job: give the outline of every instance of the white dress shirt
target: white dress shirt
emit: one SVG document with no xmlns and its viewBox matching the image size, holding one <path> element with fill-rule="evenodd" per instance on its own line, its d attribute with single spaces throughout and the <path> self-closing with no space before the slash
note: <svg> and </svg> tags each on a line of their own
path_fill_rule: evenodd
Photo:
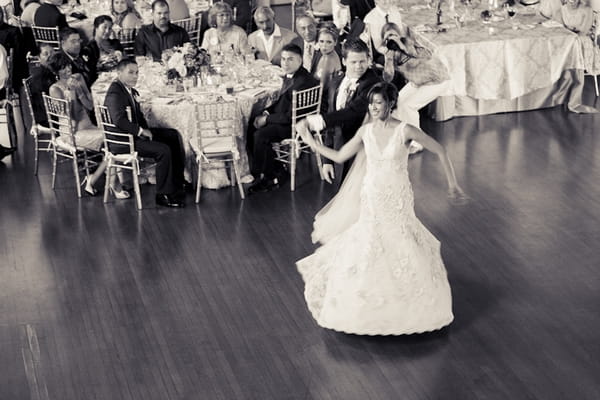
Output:
<svg viewBox="0 0 600 400">
<path fill-rule="evenodd" d="M 269 60 L 272 58 L 272 53 L 274 41 L 274 37 L 282 37 L 280 28 L 276 23 L 272 34 L 270 35 L 268 39 L 264 36 L 264 31 L 261 30 L 258 34 L 258 35 L 261 39 L 263 41 L 266 53 Z"/>
</svg>

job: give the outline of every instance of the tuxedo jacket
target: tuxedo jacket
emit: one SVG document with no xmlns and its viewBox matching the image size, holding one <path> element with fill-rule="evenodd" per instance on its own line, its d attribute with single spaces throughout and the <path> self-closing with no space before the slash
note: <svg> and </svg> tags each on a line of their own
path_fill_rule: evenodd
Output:
<svg viewBox="0 0 600 400">
<path fill-rule="evenodd" d="M 87 86 L 90 90 L 92 85 L 98 77 L 95 65 L 93 67 L 87 64 L 87 63 L 81 55 L 75 58 L 73 58 L 67 54 L 67 56 L 71 61 L 72 73 L 74 74 L 78 73 L 82 75 Z"/>
<path fill-rule="evenodd" d="M 267 110 L 269 114 L 267 117 L 267 124 L 291 125 L 292 105 L 292 92 L 295 90 L 304 90 L 319 85 L 319 81 L 315 78 L 304 68 L 300 67 L 292 77 L 284 79 L 282 88 L 279 99 L 270 107 Z"/>
<path fill-rule="evenodd" d="M 59 10 L 55 5 L 51 4 L 43 3 L 36 11 L 34 15 L 34 22 L 36 26 L 45 27 L 57 27 L 60 29 L 64 28 L 68 26 L 65 15 L 59 11 Z"/>
<path fill-rule="evenodd" d="M 144 129 L 148 129 L 148 125 L 138 102 L 134 97 L 138 95 L 135 89 L 132 90 L 134 95 L 130 95 L 124 84 L 117 79 L 110 85 L 105 98 L 104 106 L 107 107 L 113 123 L 117 127 L 111 131 L 132 134 L 137 140 L 140 127 Z M 130 106 L 131 114 L 131 121 L 126 108 Z"/>
<path fill-rule="evenodd" d="M 364 118 L 368 110 L 368 102 L 367 95 L 372 86 L 382 81 L 378 74 L 373 69 L 369 69 L 358 79 L 356 89 L 350 93 L 344 108 L 339 110 L 336 109 L 336 101 L 340 85 L 346 73 L 340 72 L 331 79 L 327 91 L 327 102 L 328 106 L 327 111 L 323 116 L 327 129 L 324 140 L 326 145 L 332 147 L 334 130 L 329 128 L 341 127 L 344 143 L 351 139 L 362 124 Z"/>
<path fill-rule="evenodd" d="M 260 30 L 252 32 L 248 37 L 248 44 L 252 47 L 256 49 L 256 58 L 266 60 L 276 65 L 280 65 L 281 52 L 283 47 L 289 43 L 293 43 L 297 45 L 301 48 L 303 48 L 303 40 L 295 33 L 285 28 L 280 27 L 281 36 L 277 37 L 274 37 L 273 49 L 271 53 L 271 58 L 267 57 L 267 53 L 262 38 L 259 36 Z"/>
</svg>

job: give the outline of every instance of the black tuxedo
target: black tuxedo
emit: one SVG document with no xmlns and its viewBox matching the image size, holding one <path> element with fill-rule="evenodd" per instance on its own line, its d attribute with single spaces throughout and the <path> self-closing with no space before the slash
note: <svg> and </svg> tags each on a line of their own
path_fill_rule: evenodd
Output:
<svg viewBox="0 0 600 400">
<path fill-rule="evenodd" d="M 327 96 L 328 112 L 322 116 L 327 128 L 324 135 L 324 144 L 329 147 L 334 148 L 334 139 L 336 128 L 340 128 L 342 142 L 345 144 L 353 137 L 360 127 L 368 110 L 368 100 L 367 95 L 372 86 L 382 80 L 374 70 L 368 69 L 357 81 L 357 85 L 355 90 L 349 94 L 344 108 L 338 110 L 336 107 L 336 102 L 340 86 L 345 76 L 345 72 L 340 72 L 332 78 L 327 89 Z M 351 166 L 352 160 L 348 160 L 344 165 L 342 179 L 343 179 Z M 325 159 L 324 162 L 331 164 L 330 160 Z"/>
<path fill-rule="evenodd" d="M 139 95 L 133 87 L 130 92 L 120 80 L 115 80 L 110 86 L 107 92 L 104 105 L 107 107 L 113 123 L 117 127 L 111 131 L 131 134 L 134 138 L 134 146 L 140 156 L 153 158 L 156 162 L 156 190 L 157 194 L 172 194 L 183 188 L 184 179 L 183 175 L 185 157 L 179 133 L 175 130 L 164 128 L 149 128 L 136 97 Z M 153 135 L 152 141 L 139 136 L 140 129 L 150 129 Z M 110 150 L 116 153 L 127 151 L 127 149 L 120 149 L 112 145 Z M 129 106 L 130 112 L 126 111 Z"/>
<path fill-rule="evenodd" d="M 89 90 L 93 84 L 97 78 L 97 73 L 95 65 L 91 66 L 88 65 L 81 55 L 74 57 L 70 55 L 63 51 L 71 61 L 72 72 L 73 74 L 78 73 L 82 75 Z"/>
<path fill-rule="evenodd" d="M 34 15 L 34 20 L 35 26 L 44 27 L 57 27 L 61 29 L 68 26 L 65 15 L 59 11 L 59 9 L 54 4 L 43 3 L 36 11 Z"/>
<path fill-rule="evenodd" d="M 47 116 L 42 96 L 43 93 L 48 94 L 50 86 L 56 82 L 56 75 L 48 68 L 43 65 L 39 65 L 32 70 L 30 83 L 31 99 L 30 99 L 35 118 L 35 122 L 44 126 L 48 126 Z"/>
<path fill-rule="evenodd" d="M 253 154 L 252 173 L 257 180 L 262 172 L 267 178 L 274 178 L 276 174 L 276 167 L 274 159 L 275 155 L 272 149 L 272 143 L 286 139 L 291 137 L 292 92 L 310 88 L 318 85 L 319 81 L 315 78 L 304 68 L 302 67 L 290 78 L 285 77 L 282 87 L 280 96 L 277 102 L 267 109 L 268 114 L 265 126 L 255 131 L 253 135 Z"/>
<path fill-rule="evenodd" d="M 12 86 L 18 93 L 18 89 L 22 86 L 22 79 L 26 78 L 29 74 L 28 69 L 28 65 L 26 59 L 26 49 L 25 49 L 23 37 L 19 28 L 7 24 L 3 22 L 0 25 L 0 44 L 4 46 L 8 56 L 11 49 L 13 50 L 13 61 Z"/>
</svg>

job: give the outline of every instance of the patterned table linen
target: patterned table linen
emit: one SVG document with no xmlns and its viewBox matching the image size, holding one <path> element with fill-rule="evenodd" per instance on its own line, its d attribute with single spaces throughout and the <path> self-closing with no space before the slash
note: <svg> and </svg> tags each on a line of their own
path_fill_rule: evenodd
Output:
<svg viewBox="0 0 600 400">
<path fill-rule="evenodd" d="M 456 12 L 465 19 L 463 28 L 457 28 L 457 24 L 449 17 L 449 11 L 445 10 L 442 27 L 446 30 L 440 33 L 435 23 L 435 10 L 414 6 L 403 13 L 404 22 L 418 30 L 422 30 L 421 39 L 430 44 L 447 63 L 452 79 L 452 83 L 446 96 L 467 96 L 477 99 L 487 100 L 502 99 L 514 99 L 544 87 L 549 87 L 557 81 L 565 69 L 583 69 L 583 56 L 578 36 L 562 27 L 546 28 L 540 24 L 544 19 L 525 7 L 519 6 L 517 15 L 512 23 L 503 17 L 502 11 L 497 11 L 494 15 L 495 22 L 484 24 L 479 16 L 483 8 L 469 9 L 457 7 Z M 511 29 L 514 22 L 520 29 Z"/>
</svg>

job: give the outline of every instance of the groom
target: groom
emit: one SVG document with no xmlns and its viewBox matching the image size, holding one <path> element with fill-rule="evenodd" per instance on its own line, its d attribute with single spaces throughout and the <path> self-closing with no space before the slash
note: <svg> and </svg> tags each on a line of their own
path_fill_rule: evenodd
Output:
<svg viewBox="0 0 600 400">
<path fill-rule="evenodd" d="M 361 126 L 368 110 L 368 102 L 367 95 L 372 86 L 382 80 L 375 71 L 370 68 L 369 50 L 366 44 L 358 39 L 346 41 L 342 49 L 342 62 L 346 68 L 346 73 L 341 72 L 331 79 L 327 92 L 328 112 L 322 115 L 310 116 L 306 119 L 311 130 L 321 130 L 325 127 L 324 144 L 329 147 L 333 148 L 335 135 L 340 131 L 343 145 L 351 139 Z M 323 171 L 324 178 L 328 183 L 332 183 L 335 176 L 333 165 L 330 160 L 324 160 Z M 347 161 L 344 165 L 342 179 L 346 176 L 352 161 Z"/>
</svg>

